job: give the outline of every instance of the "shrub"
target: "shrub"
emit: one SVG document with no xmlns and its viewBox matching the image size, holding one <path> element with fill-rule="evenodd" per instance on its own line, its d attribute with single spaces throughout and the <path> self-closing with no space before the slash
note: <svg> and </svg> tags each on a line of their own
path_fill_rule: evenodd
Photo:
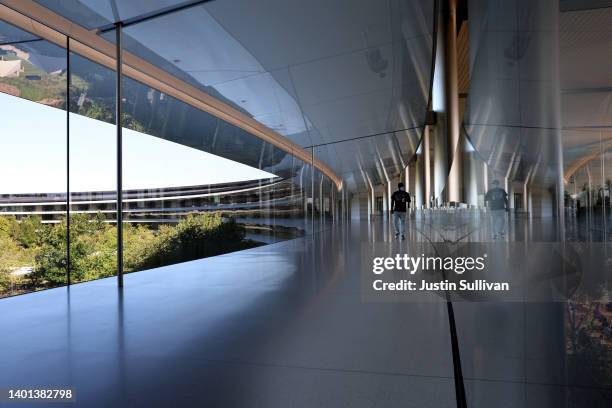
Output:
<svg viewBox="0 0 612 408">
<path fill-rule="evenodd" d="M 197 215 L 191 215 L 181 220 L 175 227 L 167 226 L 162 226 L 158 232 L 156 239 L 151 242 L 138 257 L 140 261 L 133 269 L 144 269 L 157 267 L 217 255 L 242 249 L 253 245 L 244 240 L 244 228 L 236 223 L 234 219 L 223 219 L 219 213 L 206 213 Z"/>
<path fill-rule="evenodd" d="M 111 276 L 116 272 L 116 231 L 115 227 L 105 222 L 101 213 L 93 217 L 86 214 L 75 214 L 70 216 L 70 246 L 71 280 L 77 282 Z M 67 260 L 66 239 L 66 223 L 64 219 L 62 222 L 53 225 L 51 229 L 47 234 L 42 245 L 35 258 L 35 268 L 30 277 L 35 285 L 45 284 L 58 285 L 65 284 L 67 280 L 66 273 Z"/>
<path fill-rule="evenodd" d="M 30 248 L 40 244 L 44 235 L 45 225 L 43 225 L 39 216 L 30 216 L 22 219 L 18 222 L 12 224 L 13 228 L 12 235 L 18 242 L 21 245 L 25 248 Z"/>
<path fill-rule="evenodd" d="M 17 265 L 16 255 L 19 249 L 18 245 L 8 235 L 0 235 L 0 291 L 5 292 L 9 290 L 11 286 L 12 280 L 10 273 Z"/>
<path fill-rule="evenodd" d="M 174 226 L 163 225 L 156 231 L 145 225 L 124 224 L 124 267 L 127 272 L 157 267 L 222 254 L 258 245 L 245 239 L 244 228 L 231 219 L 224 219 L 218 212 L 187 216 Z M 38 288 L 67 284 L 66 268 L 67 264 L 66 220 L 53 224 L 42 224 L 39 218 L 31 217 L 18 222 L 13 219 L 0 217 L 0 292 L 6 292 L 15 281 L 9 274 L 16 266 L 34 265 L 33 271 L 25 281 L 26 286 Z M 70 246 L 71 282 L 79 282 L 116 275 L 117 259 L 116 226 L 106 222 L 103 215 L 73 214 L 70 218 Z"/>
<path fill-rule="evenodd" d="M 125 224 L 123 229 L 124 249 L 124 272 L 131 272 L 137 269 L 143 258 L 146 258 L 149 250 L 153 247 L 152 243 L 156 238 L 155 232 L 150 227 L 143 225 Z"/>
<path fill-rule="evenodd" d="M 14 216 L 8 216 L 2 215 L 0 218 L 0 237 L 7 237 L 11 236 L 12 237 L 17 227 L 17 222 Z"/>
</svg>

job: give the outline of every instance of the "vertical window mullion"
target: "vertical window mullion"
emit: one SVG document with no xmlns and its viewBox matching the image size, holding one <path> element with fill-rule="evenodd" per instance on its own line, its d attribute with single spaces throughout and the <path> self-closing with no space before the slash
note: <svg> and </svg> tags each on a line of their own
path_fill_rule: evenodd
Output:
<svg viewBox="0 0 612 408">
<path fill-rule="evenodd" d="M 116 37 L 116 126 L 117 138 L 116 142 L 117 156 L 117 244 L 117 279 L 118 287 L 123 287 L 123 217 L 122 208 L 123 204 L 122 195 L 122 22 L 115 23 Z"/>
</svg>

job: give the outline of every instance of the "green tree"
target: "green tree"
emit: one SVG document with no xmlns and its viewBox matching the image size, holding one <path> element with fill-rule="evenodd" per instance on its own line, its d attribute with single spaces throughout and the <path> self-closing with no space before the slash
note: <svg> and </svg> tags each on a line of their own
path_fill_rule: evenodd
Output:
<svg viewBox="0 0 612 408">
<path fill-rule="evenodd" d="M 38 245 L 44 241 L 45 230 L 45 226 L 39 216 L 31 216 L 23 218 L 19 221 L 13 224 L 13 235 L 17 242 L 25 248 L 30 248 Z"/>
<path fill-rule="evenodd" d="M 70 233 L 71 245 L 71 277 L 74 282 L 85 281 L 112 276 L 116 273 L 117 257 L 116 227 L 106 222 L 104 216 L 99 212 L 95 217 L 91 217 L 86 214 L 80 214 L 71 216 L 71 229 Z"/>
<path fill-rule="evenodd" d="M 125 272 L 130 272 L 138 270 L 139 266 L 144 259 L 148 258 L 150 252 L 153 248 L 152 242 L 156 239 L 156 234 L 151 228 L 141 224 L 133 224 L 125 223 L 123 230 L 123 254 L 124 268 Z"/>
<path fill-rule="evenodd" d="M 15 276 L 11 273 L 20 267 L 33 265 L 33 258 L 34 254 L 37 250 L 35 243 L 40 238 L 35 235 L 42 232 L 46 228 L 40 223 L 40 219 L 32 220 L 25 218 L 19 223 L 14 216 L 0 216 L 0 296 L 9 294 L 22 289 L 28 284 L 27 279 L 23 276 Z M 20 237 L 23 242 L 19 242 L 15 237 Z M 33 245 L 27 248 L 23 244 Z"/>
<path fill-rule="evenodd" d="M 245 235 L 244 228 L 236 223 L 234 219 L 225 219 L 218 213 L 206 213 L 195 215 L 191 215 L 183 219 L 175 226 L 161 226 L 155 239 L 151 241 L 149 245 L 144 248 L 140 254 L 140 261 L 133 266 L 134 269 L 147 269 L 221 254 L 251 247 L 257 245 L 244 239 Z"/>
<path fill-rule="evenodd" d="M 106 223 L 102 214 L 92 217 L 86 214 L 75 214 L 70 216 L 70 246 L 71 280 L 77 282 L 112 276 L 116 270 L 116 258 L 117 254 L 116 241 L 116 227 Z M 66 223 L 63 219 L 62 222 L 54 225 L 51 231 L 47 235 L 45 241 L 35 258 L 35 267 L 31 278 L 36 285 L 61 285 L 66 283 L 67 250 L 66 245 Z"/>
<path fill-rule="evenodd" d="M 19 247 L 10 236 L 2 234 L 4 235 L 0 235 L 0 292 L 5 293 L 9 291 L 13 280 L 10 274 L 14 268 L 18 266 L 18 255 Z"/>
<path fill-rule="evenodd" d="M 14 216 L 0 216 L 0 236 L 4 237 L 13 236 L 13 234 L 17 227 L 17 222 Z"/>
<path fill-rule="evenodd" d="M 126 272 L 152 268 L 217 255 L 259 245 L 245 239 L 244 228 L 231 219 L 222 218 L 218 212 L 187 216 L 174 226 L 164 225 L 155 230 L 143 225 L 124 224 L 124 266 Z M 116 227 L 106 221 L 103 215 L 74 214 L 70 216 L 70 246 L 71 280 L 77 282 L 112 276 L 116 273 L 117 250 L 116 237 Z M 67 251 L 66 244 L 66 219 L 59 223 L 51 225 L 39 235 L 40 245 L 35 250 L 34 272 L 30 274 L 31 284 L 36 287 L 46 287 L 66 284 Z"/>
<path fill-rule="evenodd" d="M 35 265 L 34 270 L 30 277 L 34 286 L 49 284 L 55 285 L 60 284 L 65 284 L 67 280 L 66 277 L 67 252 L 66 241 L 66 222 L 64 220 L 59 223 L 52 226 L 44 242 L 35 256 Z"/>
</svg>

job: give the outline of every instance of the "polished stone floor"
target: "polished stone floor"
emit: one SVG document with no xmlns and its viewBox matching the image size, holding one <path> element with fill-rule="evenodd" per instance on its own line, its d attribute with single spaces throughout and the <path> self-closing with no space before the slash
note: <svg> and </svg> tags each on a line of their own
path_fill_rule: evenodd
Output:
<svg viewBox="0 0 612 408">
<path fill-rule="evenodd" d="M 365 242 L 392 242 L 388 223 L 379 219 L 372 222 L 353 222 L 349 227 L 326 230 L 310 236 L 216 257 L 125 275 L 125 289 L 118 291 L 112 278 L 0 300 L 0 387 L 69 386 L 76 388 L 76 402 L 65 406 L 110 407 L 457 407 L 447 304 L 443 302 L 368 302 L 362 299 L 359 252 Z M 469 407 L 611 407 L 612 388 L 598 381 L 570 384 L 565 346 L 564 304 L 470 303 L 453 303 L 463 378 Z M 408 239 L 418 239 L 417 220 L 411 221 Z"/>
</svg>

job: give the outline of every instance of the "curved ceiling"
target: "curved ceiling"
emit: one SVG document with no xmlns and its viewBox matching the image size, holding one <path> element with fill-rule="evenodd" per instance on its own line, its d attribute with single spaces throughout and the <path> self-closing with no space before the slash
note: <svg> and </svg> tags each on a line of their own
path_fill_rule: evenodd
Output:
<svg viewBox="0 0 612 408">
<path fill-rule="evenodd" d="M 550 185 L 556 183 L 561 174 L 562 165 L 560 132 L 561 128 L 559 62 L 558 49 L 558 1 L 519 2 L 515 1 L 493 2 L 482 0 L 469 0 L 470 46 L 470 64 L 471 78 L 464 119 L 465 127 L 473 144 L 495 172 L 520 182 L 528 182 L 533 185 Z"/>
<path fill-rule="evenodd" d="M 495 171 L 517 181 L 548 186 L 562 179 L 567 182 L 574 173 L 591 160 L 601 158 L 601 153 L 610 147 L 612 140 L 612 76 L 612 7 L 590 8 L 588 2 L 545 0 L 534 2 L 469 0 L 471 81 L 464 120 L 468 133 L 476 148 Z"/>
<path fill-rule="evenodd" d="M 306 2 L 295 0 L 226 0 L 208 2 L 126 27 L 124 31 L 126 74 L 136 61 L 143 61 L 154 80 L 166 73 L 185 84 L 191 98 L 201 91 L 210 112 L 215 115 L 213 99 L 232 109 L 232 115 L 248 125 L 248 131 L 259 137 L 274 134 L 290 143 L 280 146 L 305 160 L 313 154 L 319 168 L 338 183 L 341 179 L 352 190 L 365 188 L 368 179 L 377 184 L 399 174 L 416 151 L 426 114 L 431 72 L 433 19 L 433 2 L 426 0 L 317 0 Z M 2 0 L 6 4 L 27 11 L 26 3 L 48 7 L 47 11 L 75 21 L 69 34 L 79 33 L 87 44 L 112 57 L 113 33 L 96 33 L 96 29 L 114 22 L 189 2 L 166 0 L 124 2 L 76 0 L 61 2 L 41 0 L 37 2 Z M 270 138 L 270 142 L 280 145 L 279 138 Z"/>
<path fill-rule="evenodd" d="M 123 71 L 124 75 L 184 102 L 202 111 L 206 112 L 255 136 L 306 162 L 310 162 L 313 156 L 296 144 L 263 125 L 244 112 L 210 95 L 152 64 L 136 56 L 124 51 L 123 56 Z M 3 0 L 0 9 L 0 18 L 22 29 L 63 47 L 67 45 L 66 37 L 70 38 L 70 50 L 102 65 L 112 69 L 116 68 L 115 47 L 111 42 L 96 34 L 33 2 L 27 1 L 13 1 Z M 327 164 L 315 158 L 312 162 L 314 166 L 333 181 L 338 188 L 342 188 L 342 181 Z"/>
<path fill-rule="evenodd" d="M 593 160 L 600 161 L 603 153 L 612 148 L 612 62 L 612 4 L 608 3 L 606 8 L 588 9 L 584 1 L 580 6 L 574 2 L 567 2 L 568 8 L 560 13 L 560 39 L 563 87 L 562 92 L 562 109 L 564 121 L 564 141 L 565 177 L 566 183 L 583 166 Z"/>
</svg>

